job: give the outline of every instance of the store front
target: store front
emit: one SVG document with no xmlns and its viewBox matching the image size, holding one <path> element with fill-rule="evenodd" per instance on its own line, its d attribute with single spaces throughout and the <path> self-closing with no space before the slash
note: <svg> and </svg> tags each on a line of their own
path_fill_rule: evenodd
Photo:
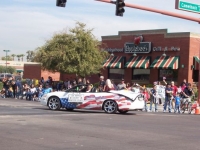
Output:
<svg viewBox="0 0 200 150">
<path fill-rule="evenodd" d="M 102 72 L 106 79 L 107 78 L 112 79 L 117 82 L 124 78 L 126 82 L 135 82 L 143 84 L 151 84 L 156 81 L 162 81 L 164 77 L 168 81 L 174 81 L 179 84 L 185 79 L 189 82 L 195 82 L 196 78 L 196 74 L 195 67 L 198 68 L 199 61 L 195 61 L 195 56 L 199 56 L 198 40 L 200 36 L 196 34 L 194 35 L 190 33 L 167 33 L 167 29 L 163 29 L 159 30 L 155 30 L 133 31 L 120 31 L 119 35 L 113 36 L 102 36 L 102 43 L 107 46 L 103 48 L 110 52 L 110 57 L 105 61 L 103 67 L 105 68 Z M 134 41 L 134 37 L 138 36 L 138 35 L 142 36 L 143 41 L 141 41 L 139 45 L 135 45 Z M 195 62 L 197 63 L 195 66 Z M 194 66 L 193 68 L 190 66 Z"/>
</svg>

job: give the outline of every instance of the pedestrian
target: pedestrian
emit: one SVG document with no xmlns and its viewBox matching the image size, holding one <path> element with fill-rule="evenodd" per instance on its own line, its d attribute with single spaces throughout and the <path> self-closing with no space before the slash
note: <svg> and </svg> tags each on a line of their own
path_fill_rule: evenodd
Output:
<svg viewBox="0 0 200 150">
<path fill-rule="evenodd" d="M 16 94 L 17 90 L 17 86 L 15 81 L 13 80 L 11 83 L 11 85 L 13 93 L 13 98 L 16 98 L 17 100 Z"/>
<path fill-rule="evenodd" d="M 148 108 L 147 103 L 150 97 L 149 93 L 145 87 L 143 91 L 144 97 L 144 111 L 148 112 Z"/>
<path fill-rule="evenodd" d="M 154 103 L 154 111 L 157 112 L 158 112 L 157 107 L 158 100 L 156 99 L 158 99 L 157 96 L 158 95 L 156 89 L 157 88 L 155 84 L 154 86 L 150 91 L 150 111 L 149 109 L 150 113 L 152 110 L 152 106 Z"/>
<path fill-rule="evenodd" d="M 175 114 L 177 110 L 179 114 L 180 112 L 180 104 L 181 100 L 180 95 L 178 92 L 175 98 L 175 107 L 174 112 Z"/>
<path fill-rule="evenodd" d="M 173 91 L 172 104 L 172 109 L 174 109 L 174 107 L 175 99 L 174 99 L 176 95 L 178 90 L 177 85 L 176 87 L 173 80 L 171 83 L 171 87 Z"/>
<path fill-rule="evenodd" d="M 167 105 L 168 106 L 168 110 L 170 114 L 171 112 L 171 107 L 173 95 L 173 89 L 171 88 L 171 84 L 169 83 L 167 83 L 167 86 L 165 90 L 165 95 L 166 93 L 164 107 L 163 112 L 166 112 Z"/>
<path fill-rule="evenodd" d="M 22 96 L 23 87 L 21 81 L 18 79 L 17 78 L 16 85 L 16 98 L 19 99 L 20 97 L 21 96 Z"/>
</svg>

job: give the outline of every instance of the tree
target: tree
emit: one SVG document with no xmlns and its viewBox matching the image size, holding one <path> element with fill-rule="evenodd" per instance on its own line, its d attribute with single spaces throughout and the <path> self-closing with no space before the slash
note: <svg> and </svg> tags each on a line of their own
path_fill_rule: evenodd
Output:
<svg viewBox="0 0 200 150">
<path fill-rule="evenodd" d="M 12 60 L 11 56 L 7 56 L 7 61 L 12 61 Z M 1 60 L 6 60 L 6 57 L 1 57 Z"/>
<path fill-rule="evenodd" d="M 25 55 L 24 54 L 20 54 L 20 56 L 23 63 L 23 59 Z"/>
<path fill-rule="evenodd" d="M 7 70 L 5 66 L 0 66 L 0 73 L 5 73 L 5 72 L 13 74 L 13 73 L 17 71 L 16 70 L 14 67 L 9 66 L 8 65 Z"/>
<path fill-rule="evenodd" d="M 21 55 L 16 55 L 18 59 L 19 62 L 20 60 Z"/>
<path fill-rule="evenodd" d="M 14 59 L 16 56 L 17 55 L 13 54 L 10 56 L 12 57 L 12 61 L 14 61 Z"/>
<path fill-rule="evenodd" d="M 102 66 L 103 61 L 107 58 L 108 54 L 105 50 L 100 50 L 100 47 L 101 43 L 96 39 L 92 33 L 93 29 L 86 29 L 86 25 L 82 23 L 77 22 L 75 28 L 69 29 L 69 32 L 63 31 L 60 33 L 55 34 L 50 40 L 46 41 L 46 42 L 43 46 L 36 49 L 35 54 L 34 60 L 41 63 L 43 69 L 46 69 L 54 72 L 58 71 L 62 73 L 75 74 L 82 77 L 93 74 L 99 73 Z"/>
</svg>

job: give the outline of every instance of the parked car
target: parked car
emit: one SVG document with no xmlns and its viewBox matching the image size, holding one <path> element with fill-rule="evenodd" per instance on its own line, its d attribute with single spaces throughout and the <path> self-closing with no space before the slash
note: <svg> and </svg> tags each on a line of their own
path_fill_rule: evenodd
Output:
<svg viewBox="0 0 200 150">
<path fill-rule="evenodd" d="M 80 91 L 76 89 L 82 89 L 80 88 L 84 85 L 79 85 L 65 91 L 53 92 L 43 95 L 41 99 L 40 98 L 40 103 L 48 107 L 52 110 L 58 110 L 62 108 L 66 108 L 67 110 L 80 109 L 99 110 L 103 110 L 107 113 L 116 113 L 117 111 L 120 113 L 126 113 L 130 110 L 142 110 L 144 107 L 144 98 L 143 94 L 139 93 L 133 93 L 132 91 L 124 90 L 120 90 L 118 91 L 114 90 L 107 92 L 85 92 L 86 85 L 85 84 L 84 88 Z"/>
<path fill-rule="evenodd" d="M 0 80 L 1 82 L 4 78 L 8 78 L 13 77 L 13 75 L 9 73 L 1 73 L 0 76 Z"/>
</svg>

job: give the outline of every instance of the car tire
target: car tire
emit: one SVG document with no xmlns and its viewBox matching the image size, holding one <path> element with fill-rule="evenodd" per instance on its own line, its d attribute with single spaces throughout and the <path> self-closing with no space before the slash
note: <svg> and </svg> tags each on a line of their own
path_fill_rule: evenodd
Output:
<svg viewBox="0 0 200 150">
<path fill-rule="evenodd" d="M 60 99 L 58 97 L 54 96 L 52 98 L 51 96 L 48 100 L 48 105 L 49 109 L 54 110 L 60 110 L 61 106 Z"/>
<path fill-rule="evenodd" d="M 128 112 L 128 110 L 118 110 L 118 111 L 120 114 L 124 114 Z"/>
<path fill-rule="evenodd" d="M 106 113 L 113 114 L 111 113 L 116 113 L 118 109 L 118 107 L 117 103 L 113 100 L 106 100 L 103 105 L 103 109 Z"/>
</svg>

